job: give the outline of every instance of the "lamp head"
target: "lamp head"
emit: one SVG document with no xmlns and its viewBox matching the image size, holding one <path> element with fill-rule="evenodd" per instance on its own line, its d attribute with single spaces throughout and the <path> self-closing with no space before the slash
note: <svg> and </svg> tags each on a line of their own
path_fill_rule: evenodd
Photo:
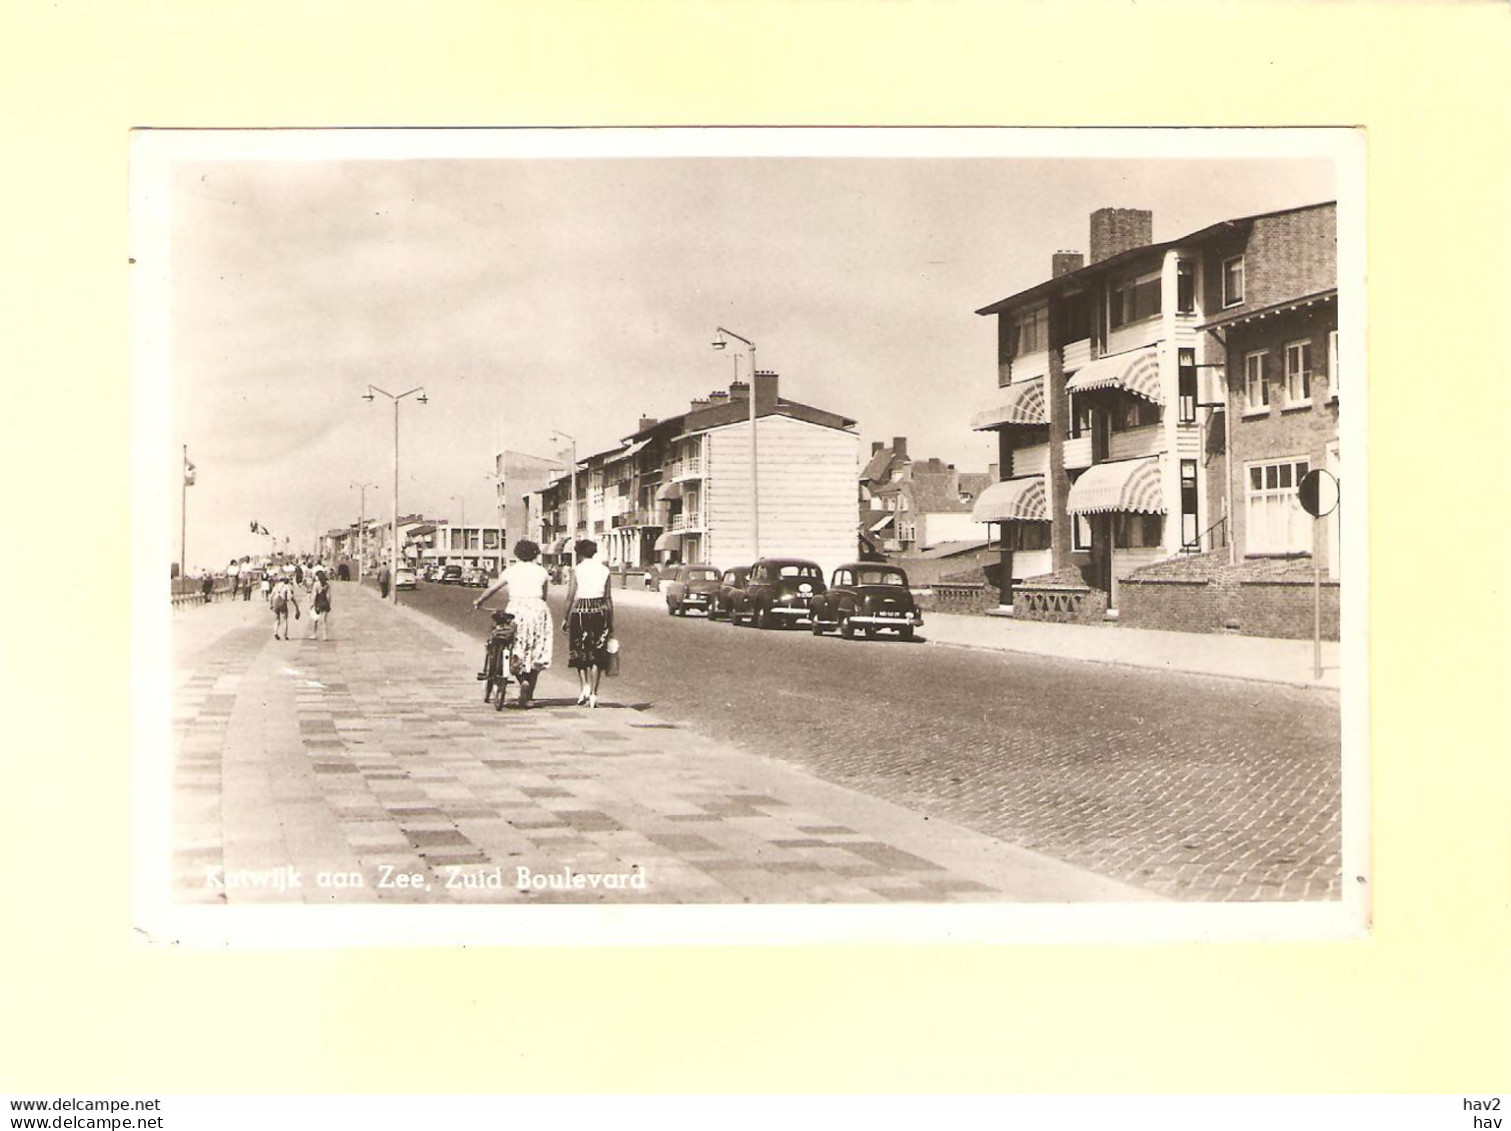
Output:
<svg viewBox="0 0 1511 1131">
<path fill-rule="evenodd" d="M 428 404 L 428 395 L 423 392 L 417 398 L 419 404 Z"/>
<path fill-rule="evenodd" d="M 370 388 L 362 397 L 365 401 L 372 402 L 375 398 L 373 393 Z"/>
<path fill-rule="evenodd" d="M 728 344 L 721 333 L 720 337 L 711 343 L 712 348 L 716 350 L 724 350 Z"/>
</svg>

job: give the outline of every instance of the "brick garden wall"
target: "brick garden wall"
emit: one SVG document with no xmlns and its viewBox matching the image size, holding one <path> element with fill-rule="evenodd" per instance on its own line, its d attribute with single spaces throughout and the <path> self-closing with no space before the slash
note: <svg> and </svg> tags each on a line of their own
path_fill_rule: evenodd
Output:
<svg viewBox="0 0 1511 1131">
<path fill-rule="evenodd" d="M 1230 566 L 1216 554 L 1172 559 L 1146 568 L 1123 580 L 1119 624 L 1131 627 L 1207 633 L 1232 632 L 1244 635 L 1300 639 L 1312 637 L 1314 601 L 1310 562 L 1305 559 L 1252 561 Z M 1325 639 L 1339 639 L 1339 583 L 1325 580 L 1322 585 L 1322 633 Z"/>
</svg>

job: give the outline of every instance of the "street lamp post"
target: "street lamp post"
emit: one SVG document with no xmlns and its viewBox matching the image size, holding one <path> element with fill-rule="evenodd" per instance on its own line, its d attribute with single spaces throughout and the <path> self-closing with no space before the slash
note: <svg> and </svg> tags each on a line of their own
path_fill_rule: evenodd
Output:
<svg viewBox="0 0 1511 1131">
<path fill-rule="evenodd" d="M 391 595 L 394 605 L 398 604 L 397 576 L 399 555 L 398 506 L 399 472 L 399 402 L 410 395 L 418 394 L 417 401 L 422 404 L 428 403 L 428 397 L 423 386 L 414 387 L 398 394 L 394 394 L 369 383 L 363 398 L 369 402 L 374 401 L 374 394 L 381 394 L 393 402 L 393 429 L 394 445 L 392 511 L 392 538 L 390 559 Z"/>
<path fill-rule="evenodd" d="M 378 485 L 374 483 L 360 482 L 352 482 L 350 486 L 357 488 L 359 492 L 359 520 L 358 547 L 359 583 L 365 579 L 366 547 L 365 502 L 365 492 L 367 488 L 377 489 Z"/>
<path fill-rule="evenodd" d="M 759 504 L 757 458 L 758 454 L 757 437 L 756 377 L 756 346 L 752 341 L 734 332 L 721 327 L 716 327 L 716 332 L 719 336 L 712 344 L 713 349 L 722 350 L 726 348 L 725 335 L 748 346 L 750 358 L 750 383 L 748 391 L 750 434 L 750 489 L 752 513 L 752 560 L 759 560 Z"/>
<path fill-rule="evenodd" d="M 576 474 L 577 468 L 577 443 L 576 438 L 558 430 L 553 430 L 553 438 L 558 437 L 571 442 L 570 491 L 568 541 L 570 548 L 571 566 L 575 573 L 576 559 L 577 496 Z"/>
</svg>

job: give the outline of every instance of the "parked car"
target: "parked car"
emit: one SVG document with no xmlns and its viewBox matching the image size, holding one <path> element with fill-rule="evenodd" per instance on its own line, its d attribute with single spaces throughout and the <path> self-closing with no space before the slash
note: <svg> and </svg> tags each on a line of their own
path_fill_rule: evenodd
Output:
<svg viewBox="0 0 1511 1131">
<path fill-rule="evenodd" d="M 874 563 L 850 563 L 836 568 L 827 591 L 812 601 L 812 630 L 815 636 L 836 628 L 845 639 L 853 639 L 857 630 L 863 630 L 868 638 L 882 631 L 896 632 L 904 640 L 912 640 L 915 629 L 924 623 L 912 596 L 905 571 L 897 567 Z"/>
<path fill-rule="evenodd" d="M 414 569 L 407 567 L 400 567 L 394 574 L 394 589 L 417 589 L 417 575 Z"/>
<path fill-rule="evenodd" d="M 771 628 L 810 619 L 809 605 L 813 597 L 823 593 L 826 588 L 820 567 L 810 560 L 785 559 L 763 559 L 752 564 L 745 589 L 737 598 L 731 610 L 731 621 L 737 624 L 742 622 L 758 628 Z"/>
<path fill-rule="evenodd" d="M 682 565 L 675 568 L 662 584 L 669 615 L 683 615 L 692 610 L 708 613 L 718 593 L 720 582 L 720 571 L 712 565 Z"/>
<path fill-rule="evenodd" d="M 743 594 L 750 571 L 750 567 L 736 567 L 724 571 L 718 588 L 709 607 L 709 619 L 729 619 L 737 597 Z"/>
<path fill-rule="evenodd" d="M 458 565 L 446 565 L 443 569 L 439 579 L 442 584 L 457 584 L 462 582 L 464 571 L 462 566 Z"/>
<path fill-rule="evenodd" d="M 464 585 L 471 587 L 486 588 L 490 583 L 490 577 L 487 571 L 481 568 L 473 568 L 465 571 L 462 581 Z"/>
</svg>

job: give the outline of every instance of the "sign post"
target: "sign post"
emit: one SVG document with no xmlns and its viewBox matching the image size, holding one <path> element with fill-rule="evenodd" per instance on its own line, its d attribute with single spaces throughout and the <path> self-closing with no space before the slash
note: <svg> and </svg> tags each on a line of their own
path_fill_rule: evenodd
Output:
<svg viewBox="0 0 1511 1131">
<path fill-rule="evenodd" d="M 1298 499 L 1304 510 L 1313 517 L 1312 553 L 1314 569 L 1314 680 L 1322 677 L 1321 639 L 1321 520 L 1337 508 L 1340 496 L 1338 480 L 1326 470 L 1317 469 L 1307 472 L 1298 485 Z"/>
</svg>

